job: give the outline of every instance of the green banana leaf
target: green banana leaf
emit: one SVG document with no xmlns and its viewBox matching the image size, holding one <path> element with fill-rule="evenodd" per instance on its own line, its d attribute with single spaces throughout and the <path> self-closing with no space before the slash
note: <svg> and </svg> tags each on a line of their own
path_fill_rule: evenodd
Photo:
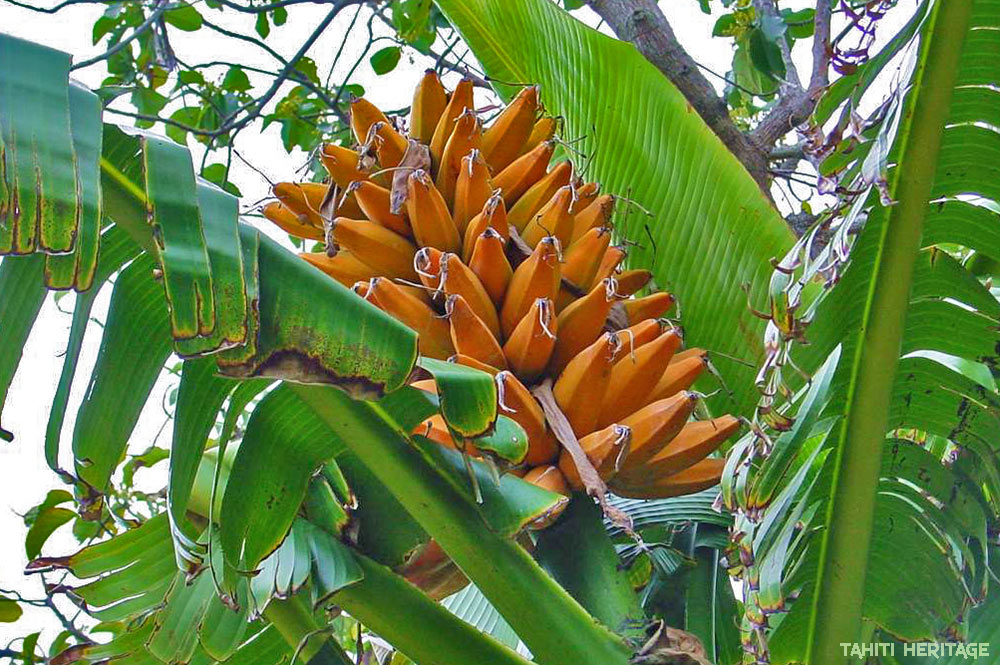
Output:
<svg viewBox="0 0 1000 665">
<path fill-rule="evenodd" d="M 637 244 L 630 251 L 630 265 L 652 269 L 658 284 L 678 296 L 687 345 L 719 352 L 713 358 L 736 402 L 723 395 L 713 398 L 713 408 L 750 414 L 757 395 L 753 387 L 753 368 L 763 360 L 762 336 L 765 324 L 751 314 L 743 287 L 748 286 L 751 301 L 759 303 L 765 299 L 771 259 L 783 256 L 792 247 L 792 234 L 744 168 L 689 105 L 681 93 L 632 46 L 592 30 L 548 0 L 434 0 L 463 37 L 501 94 L 508 95 L 516 89 L 502 82 L 541 84 L 541 100 L 549 113 L 565 117 L 564 137 L 586 155 L 586 179 L 600 181 L 603 190 L 635 202 L 619 201 L 616 222 L 619 236 Z"/>
<path fill-rule="evenodd" d="M 1000 157 L 997 70 L 984 66 L 999 51 L 1000 35 L 996 0 L 960 0 L 934 4 L 922 24 L 923 4 L 909 27 L 919 26 L 920 50 L 907 92 L 896 97 L 859 173 L 876 161 L 889 165 L 885 187 L 894 204 L 886 206 L 875 192 L 859 197 L 828 247 L 814 261 L 804 256 L 802 246 L 782 262 L 794 270 L 774 273 L 771 311 L 787 311 L 791 303 L 810 319 L 805 330 L 808 347 L 793 341 L 788 322 L 772 321 L 775 354 L 761 372 L 770 387 L 797 383 L 793 373 L 774 360 L 790 352 L 798 368 L 813 374 L 811 383 L 789 400 L 771 405 L 777 422 L 794 415 L 794 423 L 763 448 L 749 436 L 733 448 L 722 487 L 729 505 L 737 510 L 736 529 L 745 593 L 744 641 L 750 645 L 748 659 L 770 656 L 772 662 L 846 662 L 840 643 L 860 641 L 862 620 L 901 640 L 932 640 L 943 634 L 963 635 L 971 607 L 997 593 L 990 583 L 988 538 L 998 521 L 998 395 L 991 374 L 996 365 L 998 305 L 991 293 L 949 251 L 960 245 L 995 256 L 998 189 L 990 170 Z M 832 289 L 814 288 L 830 277 L 829 265 L 842 272 Z M 854 221 L 864 225 L 856 240 L 847 234 Z M 833 90 L 836 104 L 845 99 L 846 86 Z M 847 269 L 837 263 L 848 254 Z"/>
</svg>

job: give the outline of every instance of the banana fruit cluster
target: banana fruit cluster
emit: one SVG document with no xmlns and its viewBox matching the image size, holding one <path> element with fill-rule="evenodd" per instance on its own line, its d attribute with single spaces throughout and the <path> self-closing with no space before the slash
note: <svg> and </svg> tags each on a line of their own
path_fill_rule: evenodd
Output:
<svg viewBox="0 0 1000 665">
<path fill-rule="evenodd" d="M 622 270 L 625 248 L 612 244 L 610 221 L 616 198 L 577 178 L 569 160 L 550 165 L 556 146 L 557 119 L 542 116 L 537 87 L 527 87 L 485 128 L 474 107 L 472 81 L 462 80 L 449 95 L 434 71 L 428 71 L 415 90 L 407 136 L 366 99 L 352 99 L 351 124 L 358 149 L 327 144 L 320 157 L 329 173 L 330 183 L 280 183 L 273 188 L 276 199 L 264 208 L 264 216 L 292 235 L 325 243 L 327 252 L 303 253 L 301 257 L 418 332 L 420 353 L 482 369 L 496 377 L 500 412 L 518 422 L 528 435 L 529 452 L 518 472 L 528 481 L 563 495 L 584 488 L 579 470 L 557 439 L 530 387 L 551 379 L 554 398 L 598 474 L 617 495 L 654 499 L 699 491 L 719 482 L 723 461 L 706 457 L 739 428 L 738 420 L 728 415 L 705 421 L 690 421 L 698 396 L 688 390 L 708 364 L 703 349 L 683 349 L 679 331 L 661 319 L 675 301 L 665 292 L 636 295 L 650 284 L 651 272 L 640 269 Z M 443 444 L 471 451 L 465 442 L 456 442 L 440 416 L 434 416 L 415 431 Z M 433 381 L 419 381 L 416 387 L 434 391 Z"/>
</svg>

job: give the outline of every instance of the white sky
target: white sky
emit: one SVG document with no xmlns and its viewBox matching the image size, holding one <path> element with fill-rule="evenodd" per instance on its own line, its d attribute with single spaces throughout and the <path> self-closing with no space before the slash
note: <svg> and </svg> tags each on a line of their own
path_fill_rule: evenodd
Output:
<svg viewBox="0 0 1000 665">
<path fill-rule="evenodd" d="M 14 443 L 0 445 L 0 588 L 15 589 L 29 597 L 41 597 L 41 584 L 36 577 L 24 578 L 22 572 L 27 562 L 23 546 L 25 529 L 20 515 L 43 499 L 48 490 L 61 485 L 45 464 L 43 453 L 44 431 L 62 363 L 60 357 L 68 334 L 73 296 L 66 296 L 58 305 L 49 297 L 29 340 L 17 375 L 3 410 L 3 426 L 17 436 Z M 91 26 L 103 8 L 86 5 L 72 6 L 52 16 L 15 7 L 0 0 L 0 30 L 70 52 L 78 62 L 105 50 L 90 43 Z M 668 0 L 661 3 L 680 40 L 698 62 L 721 74 L 729 69 L 732 53 L 726 42 L 710 38 L 715 18 L 702 15 L 695 0 Z M 301 151 L 285 154 L 276 125 L 261 134 L 257 125 L 241 134 L 235 146 L 273 181 L 290 180 L 306 158 Z M 202 30 L 194 34 L 171 31 L 173 48 L 184 61 L 204 62 L 218 57 L 270 69 L 275 65 L 264 53 Z M 429 62 L 404 60 L 391 75 L 376 78 L 366 61 L 360 67 L 354 81 L 365 86 L 368 98 L 386 110 L 408 106 L 413 85 Z M 289 19 L 283 27 L 274 27 L 267 43 L 287 57 L 293 54 L 329 8 L 304 5 L 289 7 Z M 100 330 L 93 325 L 86 338 L 63 434 L 63 465 L 71 469 L 71 459 L 67 454 L 71 443 L 73 415 L 80 404 L 100 340 Z M 162 400 L 172 381 L 162 376 L 133 436 L 129 449 L 136 453 L 148 447 L 165 421 Z M 44 646 L 62 629 L 46 610 L 27 608 L 17 624 L 0 624 L 0 648 L 14 637 L 41 630 Z M 324 75 L 354 12 L 345 11 L 308 53 L 316 62 Z M 235 160 L 231 178 L 242 191 L 246 205 L 269 195 L 268 181 Z M 200 7 L 215 22 L 252 35 L 254 18 L 229 11 L 222 13 Z M 44 554 L 64 554 L 77 548 L 66 526 L 45 545 Z M 363 26 L 349 41 L 337 73 L 354 61 L 363 45 Z M 107 73 L 102 64 L 74 73 L 85 84 L 96 88 Z M 163 485 L 166 464 L 146 472 L 145 482 L 154 488 Z M 801 73 L 809 71 L 808 46 L 802 45 L 794 52 Z M 95 309 L 95 316 L 102 321 L 108 304 L 106 291 Z M 165 428 L 157 443 L 169 447 L 170 427 Z M 897 28 L 897 20 L 884 27 L 883 36 Z M 389 35 L 388 31 L 375 21 L 376 34 Z M 250 73 L 253 84 L 262 85 L 263 77 Z M 583 16 L 594 26 L 596 17 L 588 13 Z M 809 3 L 798 1 L 781 5 L 801 6 Z M 53 3 L 31 0 L 44 7 Z M 456 78 L 445 79 L 452 86 Z"/>
</svg>

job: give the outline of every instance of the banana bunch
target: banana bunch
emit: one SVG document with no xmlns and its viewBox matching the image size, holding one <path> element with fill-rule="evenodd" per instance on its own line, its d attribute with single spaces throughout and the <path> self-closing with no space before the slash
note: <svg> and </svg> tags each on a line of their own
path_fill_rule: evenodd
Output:
<svg viewBox="0 0 1000 665">
<path fill-rule="evenodd" d="M 682 350 L 680 331 L 661 319 L 675 301 L 667 292 L 636 295 L 650 284 L 652 273 L 641 269 L 622 270 L 625 248 L 614 245 L 609 224 L 616 198 L 577 178 L 568 160 L 549 166 L 556 146 L 556 119 L 541 116 L 537 87 L 527 87 L 485 128 L 474 107 L 472 81 L 464 80 L 449 94 L 433 71 L 428 71 L 415 90 L 407 136 L 365 98 L 352 100 L 351 125 L 358 149 L 326 144 L 320 156 L 330 176 L 330 184 L 282 183 L 273 187 L 276 200 L 264 207 L 264 216 L 292 235 L 325 243 L 326 251 L 301 254 L 302 258 L 418 332 L 421 354 L 478 368 L 496 377 L 500 412 L 518 422 L 528 435 L 529 453 L 516 472 L 533 484 L 564 494 L 585 488 L 579 469 L 557 438 L 531 388 L 549 380 L 553 396 L 594 468 L 615 494 L 654 499 L 698 491 L 718 483 L 724 461 L 706 457 L 740 427 L 733 416 L 691 422 L 698 395 L 687 390 L 708 365 L 704 350 Z M 439 415 L 418 426 L 416 433 L 475 454 L 465 441 L 456 441 Z M 417 381 L 417 388 L 434 391 L 433 381 Z"/>
</svg>

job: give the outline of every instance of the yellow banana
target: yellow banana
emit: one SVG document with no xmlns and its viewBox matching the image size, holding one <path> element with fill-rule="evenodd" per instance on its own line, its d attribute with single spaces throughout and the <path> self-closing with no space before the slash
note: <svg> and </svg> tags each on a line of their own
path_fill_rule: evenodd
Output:
<svg viewBox="0 0 1000 665">
<path fill-rule="evenodd" d="M 600 195 L 585 207 L 579 208 L 574 218 L 571 242 L 575 242 L 591 229 L 604 226 L 609 226 L 614 209 L 615 199 L 612 195 Z"/>
<path fill-rule="evenodd" d="M 707 353 L 701 349 L 693 349 L 696 353 L 681 357 L 680 353 L 676 354 L 658 382 L 653 392 L 652 399 L 659 399 L 690 388 L 707 366 Z"/>
<path fill-rule="evenodd" d="M 301 218 L 278 201 L 272 201 L 264 206 L 261 212 L 267 219 L 283 230 L 290 234 L 298 237 L 322 242 L 326 238 L 323 229 L 312 225 L 308 220 L 308 215 Z"/>
<path fill-rule="evenodd" d="M 658 292 L 639 298 L 628 299 L 623 302 L 628 323 L 633 324 L 643 320 L 660 317 L 668 311 L 675 302 L 674 296 L 665 292 Z"/>
<path fill-rule="evenodd" d="M 502 236 L 491 227 L 487 227 L 476 240 L 468 264 L 471 269 L 481 281 L 495 307 L 500 308 L 512 276 L 512 269 L 504 251 L 504 242 Z"/>
<path fill-rule="evenodd" d="M 535 248 L 530 256 L 519 265 L 513 273 L 502 304 L 500 319 L 503 335 L 509 335 L 538 298 L 554 299 L 558 292 L 561 276 L 559 249 L 558 241 L 554 238 L 544 238 Z"/>
<path fill-rule="evenodd" d="M 562 161 L 535 183 L 521 196 L 513 204 L 508 206 L 508 223 L 519 231 L 523 231 L 529 222 L 538 212 L 556 193 L 560 188 L 568 185 L 572 176 L 572 167 L 569 161 Z"/>
<path fill-rule="evenodd" d="M 474 109 L 473 90 L 473 81 L 467 78 L 460 81 L 451 95 L 445 108 L 440 117 L 431 139 L 429 147 L 433 164 L 436 169 L 439 165 L 448 140 L 453 132 L 457 118 L 464 113 L 466 109 Z"/>
<path fill-rule="evenodd" d="M 615 389 L 607 395 L 601 406 L 598 426 L 603 427 L 618 422 L 645 404 L 681 342 L 679 335 L 674 330 L 667 330 L 652 341 L 640 346 L 632 353 L 625 355 L 617 362 L 612 370 L 611 382 Z"/>
<path fill-rule="evenodd" d="M 608 279 L 596 285 L 585 296 L 574 301 L 558 314 L 558 326 L 562 333 L 556 343 L 549 368 L 553 374 L 557 374 L 563 370 L 573 357 L 594 342 L 601 333 L 616 297 L 614 292 L 615 286 L 613 279 Z"/>
<path fill-rule="evenodd" d="M 483 321 L 472 309 L 461 295 L 454 294 L 447 297 L 445 310 L 450 326 L 450 334 L 454 348 L 460 354 L 468 356 L 499 369 L 507 369 L 504 353 L 496 338 Z"/>
<path fill-rule="evenodd" d="M 481 126 L 478 118 L 473 109 L 467 109 L 455 122 L 455 127 L 447 142 L 439 163 L 435 183 L 450 208 L 454 205 L 456 185 L 459 173 L 462 168 L 462 159 L 473 150 L 479 150 L 481 146 Z"/>
<path fill-rule="evenodd" d="M 509 229 L 506 216 L 506 208 L 499 190 L 495 190 L 482 207 L 482 211 L 471 219 L 464 231 L 462 256 L 467 263 L 471 258 L 474 247 L 479 237 L 487 228 L 491 228 L 502 237 L 503 244 L 506 245 L 509 235 Z"/>
<path fill-rule="evenodd" d="M 406 209 L 413 235 L 419 246 L 433 247 L 443 251 L 458 251 L 461 247 L 461 238 L 449 212 L 448 206 L 441 194 L 434 185 L 429 175 L 425 171 L 417 169 L 407 179 L 407 188 Z"/>
<path fill-rule="evenodd" d="M 599 411 L 595 406 L 603 402 L 609 384 L 612 367 L 622 348 L 620 337 L 615 333 L 605 333 L 589 346 L 575 356 L 561 372 L 553 388 L 555 398 L 577 437 L 581 437 L 592 432 L 596 428 Z"/>
<path fill-rule="evenodd" d="M 433 69 L 427 69 L 423 77 L 415 90 L 411 109 L 409 135 L 424 144 L 430 143 L 437 125 L 448 102 L 447 94 L 438 76 Z"/>
<path fill-rule="evenodd" d="M 398 234 L 412 239 L 412 230 L 404 215 L 390 213 L 390 191 L 368 180 L 351 182 L 346 191 L 353 195 L 360 209 L 368 219 Z"/>
<path fill-rule="evenodd" d="M 449 324 L 424 302 L 410 294 L 387 278 L 377 277 L 371 280 L 368 292 L 369 299 L 390 315 L 398 319 L 418 333 L 418 346 L 420 353 L 426 356 L 439 359 L 446 359 L 455 352 L 451 341 Z"/>
<path fill-rule="evenodd" d="M 630 354 L 634 354 L 636 350 L 645 344 L 654 340 L 665 330 L 664 324 L 655 319 L 640 322 L 618 332 L 625 351 Z"/>
<path fill-rule="evenodd" d="M 519 379 L 526 383 L 532 383 L 542 375 L 550 359 L 556 340 L 558 326 L 552 301 L 544 298 L 538 298 L 512 332 L 503 346 L 503 353 L 509 365 Z"/>
<path fill-rule="evenodd" d="M 499 413 L 509 417 L 520 425 L 527 435 L 529 446 L 524 463 L 530 467 L 549 463 L 555 460 L 559 454 L 560 446 L 552 432 L 548 429 L 543 411 L 528 389 L 510 371 L 502 371 L 495 375 L 498 394 Z"/>
<path fill-rule="evenodd" d="M 502 191 L 505 203 L 509 207 L 525 194 L 529 189 L 546 175 L 547 169 L 555 148 L 555 143 L 551 141 L 545 141 L 514 161 L 508 166 L 494 176 L 493 181 L 494 186 Z"/>
<path fill-rule="evenodd" d="M 538 86 L 529 86 L 522 89 L 506 108 L 499 114 L 491 125 L 484 131 L 482 144 L 483 156 L 494 172 L 498 172 L 510 164 L 518 155 L 534 129 L 535 117 L 538 110 Z"/>
<path fill-rule="evenodd" d="M 388 122 L 376 122 L 369 131 L 374 135 L 374 145 L 379 164 L 382 169 L 391 168 L 398 166 L 408 146 L 408 140 Z"/>
<path fill-rule="evenodd" d="M 531 219 L 523 230 L 522 237 L 530 247 L 534 247 L 542 237 L 549 236 L 557 237 L 563 247 L 568 247 L 573 228 L 573 217 L 569 211 L 573 198 L 573 188 L 569 186 L 563 186 L 555 194 Z"/>
<path fill-rule="evenodd" d="M 461 235 L 465 234 L 470 220 L 481 212 L 493 193 L 489 170 L 478 150 L 473 150 L 462 159 L 459 173 L 456 179 L 453 212 L 453 219 Z"/>
<path fill-rule="evenodd" d="M 614 424 L 583 437 L 579 442 L 591 463 L 597 470 L 602 479 L 606 479 L 612 476 L 621 460 L 627 453 L 631 438 L 631 433 L 629 428 Z M 576 490 L 583 490 L 584 486 L 575 462 L 567 451 L 563 450 L 559 457 L 558 467 L 565 477 L 570 487 Z"/>
<path fill-rule="evenodd" d="M 338 247 L 342 247 L 348 250 L 359 259 L 385 276 L 410 280 L 417 280 L 417 275 L 413 267 L 413 258 L 416 252 L 416 247 L 403 237 L 373 222 L 366 220 L 360 221 L 338 216 L 330 225 L 329 239 Z"/>
</svg>

